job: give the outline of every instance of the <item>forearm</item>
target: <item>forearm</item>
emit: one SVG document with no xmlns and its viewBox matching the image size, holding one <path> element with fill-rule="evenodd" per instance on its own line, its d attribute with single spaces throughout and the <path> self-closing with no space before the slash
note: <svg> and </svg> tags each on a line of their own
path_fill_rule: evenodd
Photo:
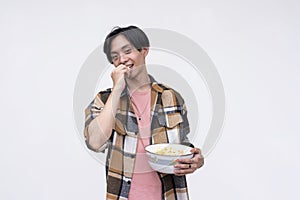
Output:
<svg viewBox="0 0 300 200">
<path fill-rule="evenodd" d="M 120 96 L 122 91 L 120 90 L 113 89 L 104 106 L 102 110 L 99 114 L 89 125 L 87 131 L 87 141 L 89 145 L 92 149 L 97 150 L 104 144 L 105 144 L 110 137 L 111 135 L 114 124 L 115 117 L 120 99 Z"/>
</svg>

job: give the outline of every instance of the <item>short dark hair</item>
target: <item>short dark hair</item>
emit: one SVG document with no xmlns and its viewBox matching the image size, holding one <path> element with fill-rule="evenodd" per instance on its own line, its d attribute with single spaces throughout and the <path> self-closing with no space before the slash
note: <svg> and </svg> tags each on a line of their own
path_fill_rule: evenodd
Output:
<svg viewBox="0 0 300 200">
<path fill-rule="evenodd" d="M 104 44 L 103 50 L 106 55 L 109 62 L 112 63 L 111 52 L 111 43 L 114 38 L 121 34 L 122 35 L 139 51 L 141 51 L 143 47 L 148 47 L 150 46 L 148 37 L 147 36 L 141 29 L 135 26 L 130 26 L 126 27 L 116 27 L 106 36 Z"/>
</svg>

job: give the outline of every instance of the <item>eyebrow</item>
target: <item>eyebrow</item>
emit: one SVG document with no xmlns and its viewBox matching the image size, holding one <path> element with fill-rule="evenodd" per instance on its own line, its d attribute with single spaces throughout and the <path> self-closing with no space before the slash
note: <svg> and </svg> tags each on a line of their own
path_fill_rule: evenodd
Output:
<svg viewBox="0 0 300 200">
<path fill-rule="evenodd" d="M 131 44 L 127 44 L 123 46 L 122 45 L 121 50 L 123 50 L 123 49 L 133 46 Z M 109 53 L 114 54 L 119 53 L 115 51 L 112 51 Z"/>
</svg>

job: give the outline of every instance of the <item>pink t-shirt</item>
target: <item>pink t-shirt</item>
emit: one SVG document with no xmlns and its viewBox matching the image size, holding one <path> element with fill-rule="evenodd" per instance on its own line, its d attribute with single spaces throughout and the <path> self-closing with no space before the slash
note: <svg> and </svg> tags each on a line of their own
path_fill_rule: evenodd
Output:
<svg viewBox="0 0 300 200">
<path fill-rule="evenodd" d="M 131 185 L 129 193 L 129 200 L 139 200 L 143 199 L 152 200 L 162 200 L 161 193 L 161 182 L 159 177 L 156 171 L 153 171 L 148 162 L 146 154 L 144 147 L 149 145 L 150 141 L 151 127 L 150 108 L 151 94 L 151 90 L 149 90 L 145 92 L 139 92 L 135 91 L 131 96 L 131 99 L 133 103 L 133 107 L 135 111 L 138 123 L 139 131 L 137 151 L 134 169 L 134 173 L 132 178 Z"/>
</svg>

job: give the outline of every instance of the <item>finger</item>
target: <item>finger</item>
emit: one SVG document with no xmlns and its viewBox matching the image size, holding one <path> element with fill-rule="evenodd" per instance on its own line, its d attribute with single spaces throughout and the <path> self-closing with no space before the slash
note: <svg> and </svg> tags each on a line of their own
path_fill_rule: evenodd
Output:
<svg viewBox="0 0 300 200">
<path fill-rule="evenodd" d="M 199 154 L 195 154 L 193 158 L 191 159 L 193 163 L 194 162 L 200 162 L 198 161 L 204 158 Z"/>
<path fill-rule="evenodd" d="M 203 166 L 204 164 L 204 160 L 205 159 L 201 158 L 196 161 L 198 162 L 195 162 L 197 166 L 197 168 L 199 168 Z"/>
<path fill-rule="evenodd" d="M 122 65 L 122 67 L 121 65 L 119 69 L 122 70 L 129 71 L 130 69 L 130 67 L 125 65 Z"/>
<path fill-rule="evenodd" d="M 127 66 L 123 64 L 118 65 L 116 68 L 120 68 L 118 69 L 122 68 L 126 68 Z"/>
<path fill-rule="evenodd" d="M 112 71 L 112 75 L 122 74 L 122 75 L 128 71 L 129 69 L 126 67 L 119 67 L 121 68 L 117 68 Z"/>
<path fill-rule="evenodd" d="M 193 173 L 195 170 L 191 168 L 189 169 L 174 169 L 174 174 L 177 176 L 183 176 L 184 175 Z"/>
<path fill-rule="evenodd" d="M 204 157 L 202 155 L 198 154 L 197 154 L 192 158 L 192 162 L 196 164 L 198 167 L 199 168 L 204 165 Z"/>
<path fill-rule="evenodd" d="M 125 67 L 127 68 L 124 68 L 120 69 L 120 72 L 125 73 L 130 70 L 128 69 L 130 68 Z"/>
<path fill-rule="evenodd" d="M 192 165 L 194 164 L 188 163 L 178 163 L 174 165 L 174 168 L 177 169 L 188 169 L 192 168 Z"/>
<path fill-rule="evenodd" d="M 198 148 L 192 148 L 194 149 L 190 150 L 194 152 L 194 157 L 192 158 L 203 159 L 204 159 L 203 155 L 201 154 L 201 150 Z"/>
<path fill-rule="evenodd" d="M 128 67 L 124 65 L 121 65 L 119 66 L 113 70 L 117 72 L 118 71 L 127 70 L 128 68 Z"/>
<path fill-rule="evenodd" d="M 197 154 L 201 154 L 201 150 L 198 148 L 193 148 L 189 151 L 192 153 Z"/>
<path fill-rule="evenodd" d="M 123 65 L 120 65 L 118 66 L 112 70 L 113 75 L 114 74 L 117 74 L 121 72 L 122 72 L 122 71 L 127 69 L 127 67 Z"/>
<path fill-rule="evenodd" d="M 204 161 L 203 159 L 200 163 L 199 167 L 198 168 L 202 167 L 204 165 Z"/>
<path fill-rule="evenodd" d="M 176 160 L 178 161 L 176 162 L 185 163 L 191 163 L 194 161 L 192 159 L 194 158 L 184 158 L 186 159 L 182 158 L 180 158 Z"/>
</svg>

